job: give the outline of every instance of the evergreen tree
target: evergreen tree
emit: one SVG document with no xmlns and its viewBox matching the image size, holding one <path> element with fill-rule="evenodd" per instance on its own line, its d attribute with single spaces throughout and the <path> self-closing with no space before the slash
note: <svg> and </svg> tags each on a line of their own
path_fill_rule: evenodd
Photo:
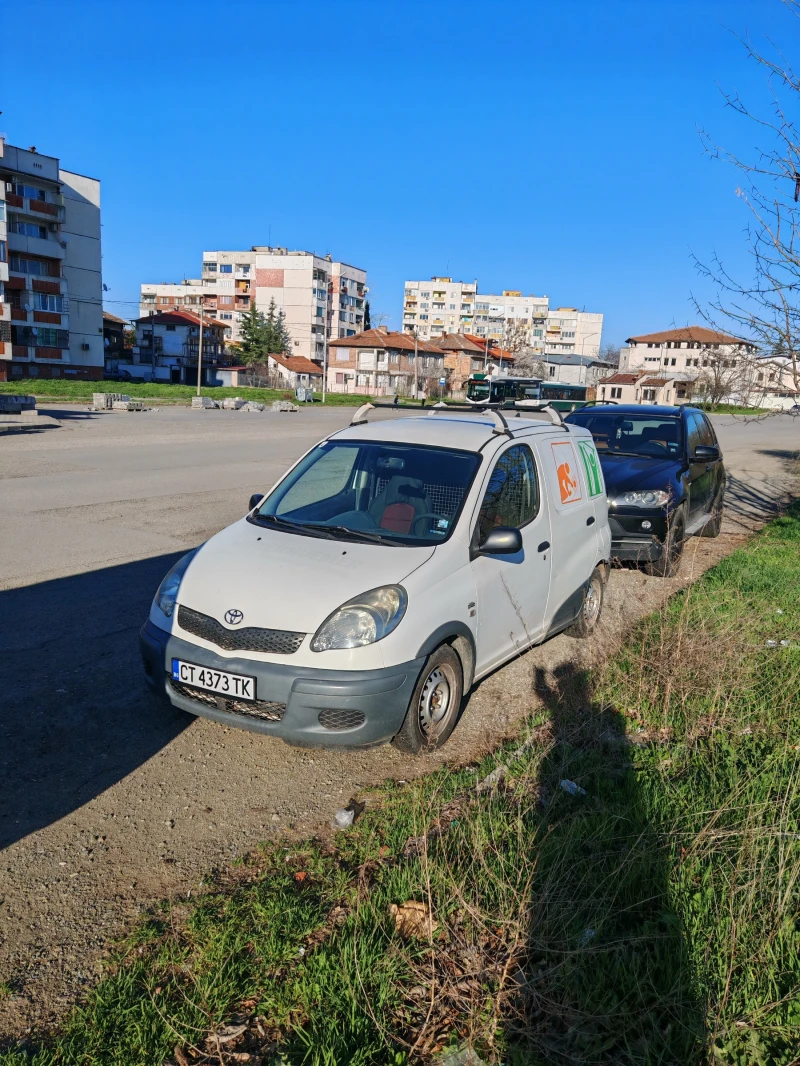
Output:
<svg viewBox="0 0 800 1066">
<path fill-rule="evenodd" d="M 275 301 L 272 297 L 264 323 L 265 336 L 268 354 L 289 354 L 291 346 L 291 338 L 285 324 L 285 315 L 283 311 L 277 311 Z"/>
<path fill-rule="evenodd" d="M 364 309 L 364 321 L 363 326 L 364 330 L 368 330 L 371 328 L 370 313 L 370 307 L 369 300 L 365 300 Z"/>
<path fill-rule="evenodd" d="M 255 301 L 251 300 L 251 307 L 242 317 L 240 330 L 241 334 L 240 349 L 243 363 L 247 364 L 262 363 L 266 362 L 266 357 L 271 352 L 267 318 L 257 309 Z"/>
</svg>

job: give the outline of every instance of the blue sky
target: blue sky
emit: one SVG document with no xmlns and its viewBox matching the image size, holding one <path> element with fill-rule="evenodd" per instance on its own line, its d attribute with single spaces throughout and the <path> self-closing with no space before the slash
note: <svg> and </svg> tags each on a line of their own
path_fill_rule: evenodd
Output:
<svg viewBox="0 0 800 1066">
<path fill-rule="evenodd" d="M 11 143 L 59 156 L 64 166 L 102 180 L 104 277 L 111 312 L 134 315 L 140 283 L 197 276 L 203 248 L 236 248 L 269 242 L 326 253 L 368 269 L 372 307 L 399 328 L 403 280 L 441 274 L 479 282 L 482 290 L 520 289 L 605 315 L 604 342 L 695 320 L 689 294 L 708 295 L 690 259 L 719 253 L 731 266 L 745 265 L 745 209 L 736 196 L 737 174 L 703 154 L 697 127 L 708 127 L 719 141 L 747 156 L 758 141 L 755 129 L 724 106 L 719 87 L 737 90 L 759 107 L 768 101 L 763 74 L 732 34 L 771 35 L 791 56 L 800 26 L 776 0 L 493 0 L 374 0 L 214 3 L 182 0 L 37 0 L 35 59 L 28 48 L 6 48 L 0 80 L 0 127 Z M 30 10 L 23 3 L 5 12 L 8 40 L 25 40 Z"/>
</svg>

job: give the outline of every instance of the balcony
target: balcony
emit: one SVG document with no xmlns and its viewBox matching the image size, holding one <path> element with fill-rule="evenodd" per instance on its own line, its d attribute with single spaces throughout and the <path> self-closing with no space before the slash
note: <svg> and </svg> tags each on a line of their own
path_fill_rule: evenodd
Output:
<svg viewBox="0 0 800 1066">
<path fill-rule="evenodd" d="M 27 313 L 23 307 L 11 307 L 11 321 L 27 322 Z"/>
<path fill-rule="evenodd" d="M 53 203 L 36 199 L 25 198 L 17 194 L 9 193 L 5 196 L 7 207 L 14 211 L 33 216 L 43 220 L 56 221 L 60 222 L 64 220 L 64 208 L 61 203 Z"/>
<path fill-rule="evenodd" d="M 8 243 L 9 251 L 39 256 L 54 259 L 63 260 L 66 255 L 66 250 L 57 238 L 45 239 L 37 237 L 27 236 L 11 231 L 8 235 Z"/>
</svg>

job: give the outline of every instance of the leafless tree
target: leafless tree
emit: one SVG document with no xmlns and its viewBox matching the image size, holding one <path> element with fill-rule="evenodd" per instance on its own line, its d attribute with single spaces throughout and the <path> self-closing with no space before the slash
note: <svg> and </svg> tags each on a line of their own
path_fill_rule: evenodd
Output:
<svg viewBox="0 0 800 1066">
<path fill-rule="evenodd" d="M 598 358 L 603 361 L 618 367 L 620 358 L 620 346 L 609 342 L 602 346 Z"/>
<path fill-rule="evenodd" d="M 794 118 L 800 105 L 800 78 L 785 55 L 770 42 L 769 55 L 759 50 L 749 37 L 739 38 L 749 58 L 763 68 L 771 100 L 759 111 L 755 111 L 735 92 L 723 92 L 726 105 L 755 125 L 764 141 L 752 159 L 742 159 L 718 145 L 705 130 L 700 135 L 709 154 L 734 166 L 742 177 L 737 193 L 750 213 L 747 235 L 752 264 L 751 279 L 735 277 L 716 255 L 707 263 L 694 259 L 699 272 L 714 283 L 717 295 L 707 309 L 694 300 L 696 310 L 713 327 L 753 341 L 763 357 L 758 363 L 778 369 L 778 380 L 800 391 L 800 310 L 797 303 L 800 279 L 800 132 Z M 800 0 L 783 0 L 791 18 L 800 18 Z"/>
</svg>

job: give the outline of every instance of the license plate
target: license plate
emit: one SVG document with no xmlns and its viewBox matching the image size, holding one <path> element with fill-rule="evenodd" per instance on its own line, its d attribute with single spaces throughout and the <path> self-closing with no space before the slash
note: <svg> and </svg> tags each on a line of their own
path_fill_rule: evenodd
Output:
<svg viewBox="0 0 800 1066">
<path fill-rule="evenodd" d="M 242 700 L 256 700 L 256 678 L 217 670 L 172 658 L 172 679 L 197 688 Z"/>
</svg>

